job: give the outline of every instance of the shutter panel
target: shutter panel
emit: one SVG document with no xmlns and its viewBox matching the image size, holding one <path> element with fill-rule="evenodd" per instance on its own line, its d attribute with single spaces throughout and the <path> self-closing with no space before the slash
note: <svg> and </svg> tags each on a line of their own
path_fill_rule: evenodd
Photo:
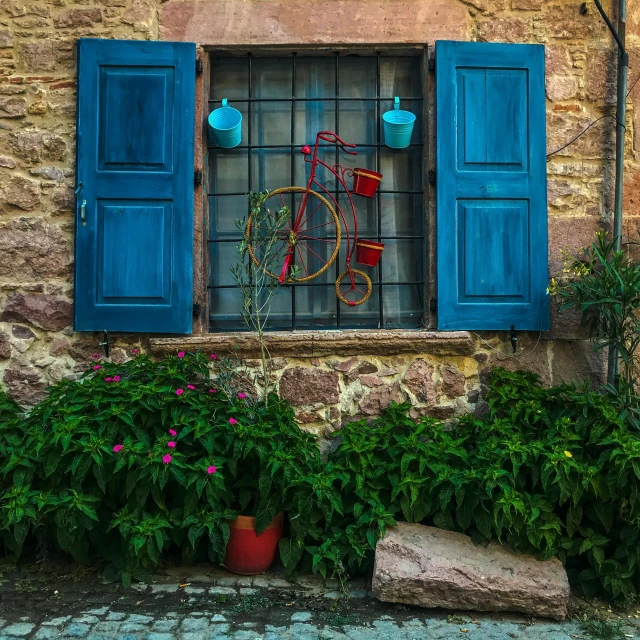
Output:
<svg viewBox="0 0 640 640">
<path fill-rule="evenodd" d="M 540 331 L 549 329 L 548 271 L 544 59 L 544 47 L 540 45 L 499 44 L 440 41 L 436 43 L 437 95 L 437 209 L 438 327 L 442 330 L 470 329 L 483 330 L 519 329 Z"/>
<path fill-rule="evenodd" d="M 101 330 L 135 332 L 191 333 L 193 278 L 193 236 L 195 49 L 194 43 L 177 43 L 80 39 L 78 49 L 77 181 L 81 188 L 76 199 L 75 327 L 77 331 Z"/>
</svg>

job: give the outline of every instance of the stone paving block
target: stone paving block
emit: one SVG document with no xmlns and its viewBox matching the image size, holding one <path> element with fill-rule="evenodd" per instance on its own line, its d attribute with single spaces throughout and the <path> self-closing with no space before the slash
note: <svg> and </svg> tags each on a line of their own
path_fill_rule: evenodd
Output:
<svg viewBox="0 0 640 640">
<path fill-rule="evenodd" d="M 306 622 L 310 620 L 311 620 L 312 614 L 309 612 L 295 612 L 291 617 L 291 621 L 294 622 Z"/>
<path fill-rule="evenodd" d="M 256 640 L 256 636 L 258 635 L 255 631 L 241 630 L 237 630 L 231 637 L 235 640 Z"/>
<path fill-rule="evenodd" d="M 319 636 L 319 630 L 315 625 L 303 623 L 294 623 L 289 630 L 291 637 L 297 640 L 318 640 Z"/>
<path fill-rule="evenodd" d="M 149 632 L 144 636 L 144 640 L 175 640 L 175 636 L 171 633 Z"/>
<path fill-rule="evenodd" d="M 221 577 L 216 580 L 216 586 L 223 587 L 235 587 L 238 582 L 238 578 L 234 577 Z"/>
<path fill-rule="evenodd" d="M 86 613 L 92 615 L 97 616 L 101 616 L 106 614 L 109 610 L 109 606 L 104 606 L 96 608 L 87 611 Z"/>
<path fill-rule="evenodd" d="M 199 632 L 203 632 L 209 628 L 209 621 L 204 618 L 185 618 L 182 622 L 180 629 L 181 633 Z"/>
<path fill-rule="evenodd" d="M 71 622 L 64 630 L 62 634 L 64 637 L 81 638 L 85 638 L 88 634 L 91 629 L 90 625 L 82 623 Z"/>
<path fill-rule="evenodd" d="M 144 625 L 149 624 L 154 621 L 154 617 L 152 616 L 140 614 L 130 614 L 125 621 L 128 623 L 133 623 L 140 624 Z"/>
<path fill-rule="evenodd" d="M 85 640 L 113 640 L 111 636 L 103 634 L 95 633 L 90 633 L 86 638 Z"/>
<path fill-rule="evenodd" d="M 179 589 L 179 585 L 175 584 L 154 584 L 149 586 L 152 594 L 160 594 L 173 593 Z"/>
<path fill-rule="evenodd" d="M 237 592 L 235 588 L 222 586 L 217 586 L 209 588 L 208 594 L 213 596 L 220 595 L 225 595 L 231 597 L 237 597 Z"/>
<path fill-rule="evenodd" d="M 119 632 L 123 634 L 136 634 L 146 630 L 144 625 L 132 622 L 123 622 L 120 626 Z"/>
<path fill-rule="evenodd" d="M 2 632 L 4 636 L 5 635 L 15 637 L 23 637 L 31 633 L 35 625 L 31 623 L 25 622 L 17 623 L 11 624 L 3 628 Z"/>
<path fill-rule="evenodd" d="M 210 628 L 211 638 L 216 637 L 216 633 L 221 636 L 230 632 L 230 625 L 227 623 L 223 624 L 215 624 Z"/>
<path fill-rule="evenodd" d="M 31 637 L 35 640 L 52 640 L 58 637 L 60 630 L 58 627 L 50 626 L 43 626 Z"/>
<path fill-rule="evenodd" d="M 334 600 L 339 600 L 343 598 L 344 594 L 340 591 L 329 591 L 331 592 L 324 593 L 324 598 Z"/>
<path fill-rule="evenodd" d="M 224 615 L 219 614 L 215 614 L 211 619 L 211 622 L 215 623 L 218 622 L 226 622 L 226 619 Z"/>
<path fill-rule="evenodd" d="M 174 631 L 178 626 L 178 620 L 174 619 L 168 619 L 166 620 L 159 620 L 154 623 L 152 627 L 152 631 L 159 633 L 166 633 Z"/>
<path fill-rule="evenodd" d="M 93 626 L 93 632 L 105 634 L 114 634 L 118 632 L 120 627 L 121 622 L 115 621 L 105 621 L 101 622 Z"/>
<path fill-rule="evenodd" d="M 183 589 L 183 591 L 188 595 L 201 595 L 205 593 L 205 587 L 197 586 L 188 586 Z"/>
<path fill-rule="evenodd" d="M 363 599 L 367 597 L 367 591 L 364 589 L 350 589 L 348 593 L 350 599 Z"/>
<path fill-rule="evenodd" d="M 211 634 L 208 632 L 186 632 L 184 633 L 178 633 L 178 640 L 208 640 Z"/>
<path fill-rule="evenodd" d="M 84 624 L 95 624 L 99 622 L 99 618 L 94 615 L 83 615 L 73 618 L 73 622 Z"/>
<path fill-rule="evenodd" d="M 107 615 L 106 620 L 109 621 L 120 621 L 124 620 L 127 616 L 127 614 L 120 612 L 114 612 L 112 611 Z"/>
<path fill-rule="evenodd" d="M 64 624 L 70 620 L 72 616 L 68 615 L 66 616 L 58 617 L 47 620 L 42 622 L 40 626 L 60 626 Z"/>
<path fill-rule="evenodd" d="M 245 596 L 254 594 L 259 592 L 259 590 L 255 588 L 243 587 L 239 589 L 240 596 L 241 595 Z"/>
</svg>

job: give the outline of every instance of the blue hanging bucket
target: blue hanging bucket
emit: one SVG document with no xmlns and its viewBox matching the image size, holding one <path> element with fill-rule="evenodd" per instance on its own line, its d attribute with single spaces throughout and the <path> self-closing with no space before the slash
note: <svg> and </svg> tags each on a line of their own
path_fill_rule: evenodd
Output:
<svg viewBox="0 0 640 640">
<path fill-rule="evenodd" d="M 222 99 L 222 107 L 216 109 L 209 114 L 208 121 L 213 131 L 216 142 L 220 147 L 230 149 L 239 145 L 242 138 L 242 114 L 236 109 L 229 106 L 227 99 Z"/>
<path fill-rule="evenodd" d="M 400 101 L 399 97 L 394 97 L 394 110 L 387 111 L 383 115 L 383 120 L 384 140 L 386 145 L 391 148 L 401 149 L 409 146 L 416 117 L 416 115 L 408 111 L 400 110 Z"/>
</svg>

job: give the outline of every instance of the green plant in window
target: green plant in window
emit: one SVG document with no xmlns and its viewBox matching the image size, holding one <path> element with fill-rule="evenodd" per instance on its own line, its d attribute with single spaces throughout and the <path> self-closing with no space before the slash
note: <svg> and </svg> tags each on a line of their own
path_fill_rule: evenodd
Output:
<svg viewBox="0 0 640 640">
<path fill-rule="evenodd" d="M 255 337 L 259 347 L 261 363 L 261 372 L 255 381 L 261 391 L 262 401 L 266 406 L 272 388 L 270 369 L 270 356 L 265 337 L 265 332 L 271 311 L 272 300 L 284 284 L 296 276 L 297 270 L 294 266 L 283 281 L 271 275 L 280 271 L 284 258 L 283 254 L 282 231 L 290 217 L 290 209 L 284 206 L 274 212 L 265 206 L 265 202 L 269 196 L 269 191 L 248 193 L 250 218 L 236 221 L 236 225 L 243 235 L 243 239 L 237 247 L 239 261 L 231 267 L 231 273 L 242 294 L 242 320 L 247 328 Z"/>
</svg>

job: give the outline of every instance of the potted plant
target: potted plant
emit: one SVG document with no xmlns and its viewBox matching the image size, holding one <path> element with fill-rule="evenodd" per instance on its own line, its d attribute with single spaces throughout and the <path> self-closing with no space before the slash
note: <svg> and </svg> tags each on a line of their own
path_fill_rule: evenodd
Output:
<svg viewBox="0 0 640 640">
<path fill-rule="evenodd" d="M 291 479 L 290 468 L 296 453 L 293 440 L 306 437 L 297 429 L 283 430 L 283 424 L 296 426 L 291 415 L 286 421 L 281 419 L 282 412 L 291 410 L 273 394 L 268 346 L 265 340 L 265 331 L 273 298 L 285 283 L 295 276 L 296 270 L 292 269 L 288 279 L 283 282 L 268 275 L 279 256 L 278 232 L 290 217 L 290 209 L 284 206 L 274 213 L 264 206 L 270 192 L 249 193 L 249 206 L 252 222 L 249 239 L 251 246 L 261 257 L 260 266 L 254 261 L 245 239 L 237 247 L 239 261 L 231 268 L 232 275 L 242 294 L 242 320 L 257 341 L 260 358 L 260 373 L 252 374 L 239 358 L 222 362 L 221 378 L 229 396 L 237 399 L 247 417 L 246 424 L 230 417 L 230 421 L 237 431 L 238 441 L 244 443 L 242 470 L 238 469 L 233 492 L 241 515 L 230 523 L 230 535 L 227 545 L 225 566 L 233 572 L 247 575 L 265 572 L 273 562 L 277 546 L 282 534 L 284 517 L 282 509 Z M 236 224 L 244 235 L 248 220 L 239 220 Z M 252 389 L 239 389 L 247 382 Z"/>
</svg>

